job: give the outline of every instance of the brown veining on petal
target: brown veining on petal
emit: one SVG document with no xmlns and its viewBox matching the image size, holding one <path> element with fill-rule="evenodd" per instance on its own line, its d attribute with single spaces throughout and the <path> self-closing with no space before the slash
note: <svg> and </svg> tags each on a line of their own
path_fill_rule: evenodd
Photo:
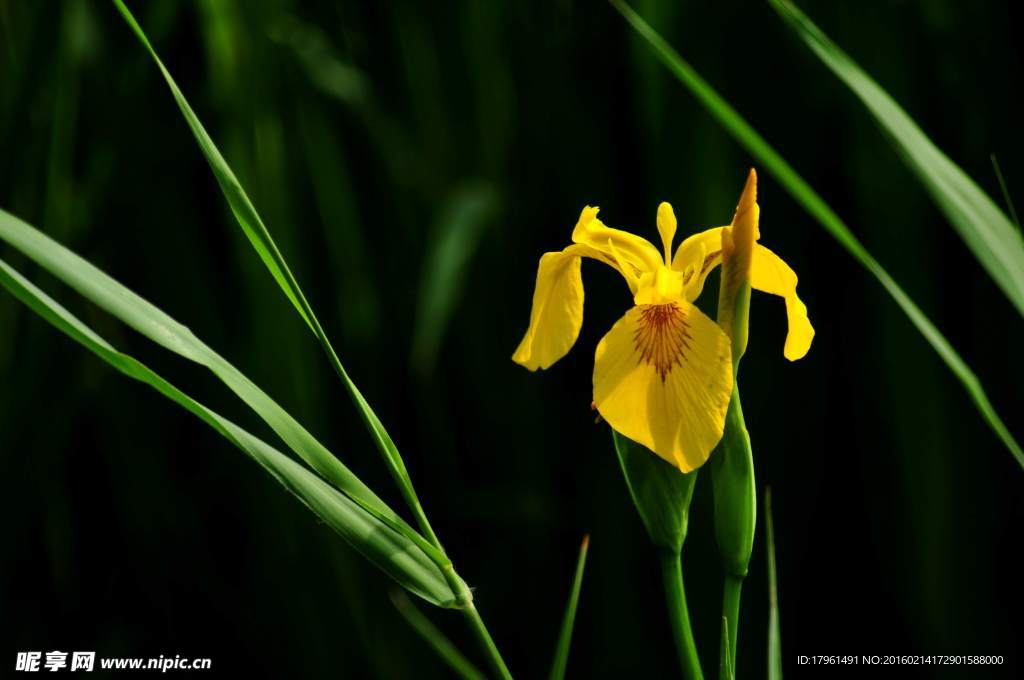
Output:
<svg viewBox="0 0 1024 680">
<path fill-rule="evenodd" d="M 686 314 L 676 303 L 639 305 L 640 315 L 638 328 L 634 333 L 634 342 L 640 361 L 654 366 L 663 382 L 674 367 L 682 364 L 691 339 Z"/>
<path fill-rule="evenodd" d="M 721 255 L 721 249 L 707 254 L 703 262 L 701 270 L 702 275 L 709 271 L 714 266 L 715 262 Z"/>
<path fill-rule="evenodd" d="M 720 258 L 722 251 L 720 250 L 716 250 L 706 255 L 703 261 L 699 272 L 700 276 L 704 276 L 711 269 L 715 266 Z M 687 268 L 687 270 L 683 281 L 684 285 L 688 284 L 697 272 L 696 269 Z"/>
</svg>

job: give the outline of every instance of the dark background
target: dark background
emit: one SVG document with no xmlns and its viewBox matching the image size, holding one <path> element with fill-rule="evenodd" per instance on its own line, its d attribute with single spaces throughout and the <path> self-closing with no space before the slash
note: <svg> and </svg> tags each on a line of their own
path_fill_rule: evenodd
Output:
<svg viewBox="0 0 1024 680">
<path fill-rule="evenodd" d="M 130 6 L 242 181 L 305 289 L 348 369 L 393 434 L 432 520 L 515 673 L 536 678 L 547 672 L 582 534 L 593 539 L 569 666 L 571 677 L 662 677 L 677 672 L 656 560 L 626 491 L 605 425 L 595 427 L 589 406 L 593 347 L 631 302 L 614 272 L 588 262 L 585 328 L 573 352 L 547 372 L 531 374 L 508 360 L 526 325 L 538 257 L 565 246 L 583 204 L 600 204 L 605 221 L 653 238 L 657 202 L 673 202 L 684 234 L 728 221 L 751 159 L 664 69 L 610 6 L 600 2 L 317 3 L 159 0 Z M 3 676 L 19 650 L 92 649 L 102 656 L 208 655 L 219 673 L 253 677 L 446 677 L 448 671 L 398 617 L 387 596 L 392 585 L 239 451 L 157 393 L 114 372 L 3 293 L 0 297 L 0 614 Z M 760 484 L 773 487 L 784 661 L 791 677 L 866 676 L 796 667 L 797 654 L 1001 654 L 1002 669 L 900 669 L 900 677 L 1008 677 L 1022 671 L 1020 561 L 1024 473 L 983 422 L 951 374 L 888 295 L 761 169 L 762 240 L 796 268 L 817 334 L 809 356 L 791 365 L 782 357 L 785 317 L 782 301 L 756 294 L 741 380 Z M 0 204 L 76 250 L 188 326 L 268 391 L 397 509 L 401 500 L 322 353 L 239 231 L 161 77 L 110 3 L 79 0 L 45 3 L 0 0 Z M 1019 440 L 1023 435 L 1024 324 L 854 99 L 762 2 L 665 2 L 637 2 L 636 7 L 817 189 L 962 353 Z M 1020 21 L 1008 2 L 802 2 L 807 13 L 891 93 L 944 150 L 996 198 L 1000 195 L 988 154 L 996 152 L 1015 196 L 1024 204 Z M 274 436 L 209 375 L 148 344 L 0 245 L 0 253 L 119 347 L 148 363 L 191 394 L 269 440 Z M 720 581 L 707 480 L 698 483 L 684 561 L 696 634 L 709 678 L 717 666 Z M 739 677 L 763 677 L 767 612 L 763 523 L 744 592 Z M 459 616 L 421 607 L 483 667 Z"/>
</svg>

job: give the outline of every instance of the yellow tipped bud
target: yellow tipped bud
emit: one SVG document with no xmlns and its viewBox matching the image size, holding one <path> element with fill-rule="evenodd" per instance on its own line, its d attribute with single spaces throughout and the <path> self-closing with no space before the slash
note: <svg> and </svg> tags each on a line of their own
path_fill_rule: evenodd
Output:
<svg viewBox="0 0 1024 680">
<path fill-rule="evenodd" d="M 745 350 L 748 332 L 748 310 L 752 263 L 756 241 L 759 237 L 759 208 L 757 202 L 757 178 L 756 173 L 752 168 L 738 203 L 732 224 L 722 229 L 722 277 L 720 289 L 718 320 L 724 331 L 732 338 L 734 367 Z"/>
<path fill-rule="evenodd" d="M 759 228 L 759 207 L 757 203 L 757 177 L 755 169 L 751 169 L 746 183 L 738 203 L 731 225 L 726 229 L 732 233 L 733 241 L 743 246 L 743 250 L 753 252 L 753 243 L 760 239 Z"/>
</svg>

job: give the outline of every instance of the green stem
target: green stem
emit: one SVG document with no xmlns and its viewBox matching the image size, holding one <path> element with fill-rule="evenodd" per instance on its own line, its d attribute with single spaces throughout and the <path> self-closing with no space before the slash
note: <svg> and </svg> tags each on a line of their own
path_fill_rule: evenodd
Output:
<svg viewBox="0 0 1024 680">
<path fill-rule="evenodd" d="M 728 638 L 721 641 L 721 653 L 723 660 L 728 654 L 729 666 L 732 671 L 732 676 L 735 677 L 738 625 L 740 606 L 740 599 L 743 577 L 726 574 L 724 584 L 722 614 L 727 623 Z"/>
<path fill-rule="evenodd" d="M 704 680 L 690 622 L 686 600 L 680 554 L 666 551 L 661 553 L 661 563 L 665 596 L 683 676 L 687 680 Z"/>
<path fill-rule="evenodd" d="M 471 602 L 461 609 L 483 649 L 487 652 L 491 663 L 498 676 L 504 680 L 512 680 L 512 676 L 477 610 Z"/>
<path fill-rule="evenodd" d="M 395 590 L 392 594 L 392 600 L 397 610 L 406 621 L 448 665 L 462 680 L 485 680 L 484 674 L 476 668 L 440 630 L 411 602 L 405 592 L 400 590 Z"/>
</svg>

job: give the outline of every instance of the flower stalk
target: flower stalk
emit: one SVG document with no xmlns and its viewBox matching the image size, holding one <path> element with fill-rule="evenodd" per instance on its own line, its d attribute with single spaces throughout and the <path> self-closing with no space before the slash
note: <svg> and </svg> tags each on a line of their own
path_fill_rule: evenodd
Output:
<svg viewBox="0 0 1024 680">
<path fill-rule="evenodd" d="M 704 680 L 690 621 L 685 592 L 681 559 L 681 553 L 688 527 L 689 510 L 697 476 L 696 472 L 682 473 L 654 455 L 650 451 L 613 430 L 613 439 L 626 483 L 650 539 L 659 555 L 666 606 L 683 677 L 689 680 Z"/>
<path fill-rule="evenodd" d="M 722 231 L 722 270 L 719 298 L 718 322 L 730 338 L 732 345 L 733 390 L 726 416 L 723 437 L 711 462 L 715 515 L 715 529 L 724 575 L 722 615 L 724 620 L 720 654 L 720 676 L 725 677 L 735 673 L 741 588 L 751 557 L 756 519 L 756 489 L 750 440 L 744 421 L 737 379 L 739 362 L 747 345 L 752 254 L 757 236 L 758 208 L 756 201 L 756 174 L 752 170 L 731 225 Z"/>
<path fill-rule="evenodd" d="M 680 552 L 662 551 L 660 555 L 665 596 L 677 651 L 683 676 L 686 680 L 703 680 L 703 675 L 690 621 L 686 599 Z"/>
<path fill-rule="evenodd" d="M 753 545 L 753 537 L 756 520 L 756 489 L 750 440 L 744 424 L 739 394 L 736 389 L 727 417 L 725 434 L 717 452 L 712 458 L 711 469 L 714 494 L 715 530 L 724 576 L 722 614 L 727 624 L 723 630 L 729 637 L 721 641 L 722 657 L 728 656 L 728 667 L 735 670 L 737 646 L 740 598 L 743 581 L 747 573 Z"/>
</svg>

